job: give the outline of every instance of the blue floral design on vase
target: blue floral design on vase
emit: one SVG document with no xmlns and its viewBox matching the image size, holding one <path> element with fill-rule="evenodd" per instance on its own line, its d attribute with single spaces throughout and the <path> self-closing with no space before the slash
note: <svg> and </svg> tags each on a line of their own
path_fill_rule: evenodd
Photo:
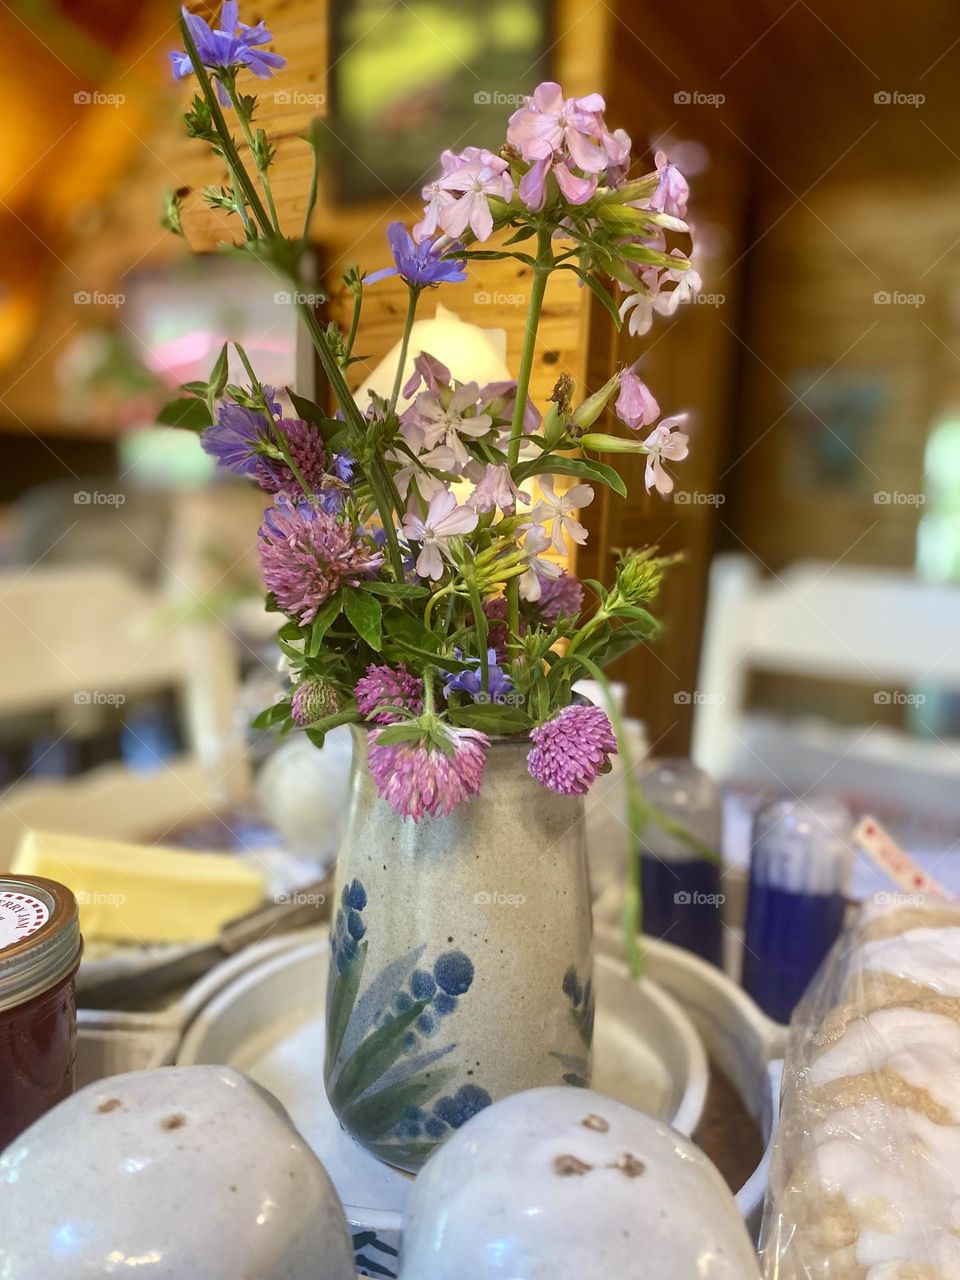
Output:
<svg viewBox="0 0 960 1280">
<path fill-rule="evenodd" d="M 429 968 L 423 962 L 426 945 L 415 947 L 382 969 L 359 995 L 368 948 L 367 927 L 363 915 L 368 903 L 367 891 L 357 878 L 343 887 L 331 937 L 331 970 L 327 995 L 327 1046 L 324 1078 L 329 1100 L 344 1127 L 379 1158 L 412 1172 L 420 1167 L 437 1144 L 493 1100 L 481 1086 L 469 1082 L 449 1093 L 442 1092 L 453 1082 L 454 1070 L 440 1063 L 458 1047 L 443 1034 L 446 1021 L 468 994 L 475 978 L 474 964 L 464 952 L 454 948 L 441 953 Z"/>
<path fill-rule="evenodd" d="M 570 965 L 564 974 L 562 985 L 563 993 L 569 1001 L 572 1019 L 578 1035 L 586 1050 L 583 1057 L 555 1052 L 550 1055 L 557 1059 L 563 1068 L 562 1082 L 575 1087 L 589 1087 L 590 1057 L 592 1046 L 595 1015 L 595 999 L 592 980 L 589 976 L 582 981 L 575 965 Z"/>
</svg>

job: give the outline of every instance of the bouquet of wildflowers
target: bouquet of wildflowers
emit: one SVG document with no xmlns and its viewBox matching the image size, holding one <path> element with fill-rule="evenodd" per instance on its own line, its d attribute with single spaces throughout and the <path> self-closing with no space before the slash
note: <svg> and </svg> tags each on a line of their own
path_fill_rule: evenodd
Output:
<svg viewBox="0 0 960 1280">
<path fill-rule="evenodd" d="M 530 775 L 559 794 L 583 794 L 608 764 L 617 742 L 605 711 L 573 700 L 570 688 L 656 631 L 650 610 L 667 562 L 652 549 L 623 553 L 612 586 L 589 582 L 595 604 L 585 612 L 584 584 L 560 564 L 570 542 L 583 545 L 588 534 L 577 516 L 603 484 L 625 497 L 623 480 L 604 455 L 645 454 L 647 488 L 668 496 L 674 484 L 664 465 L 688 454 L 681 416 L 661 419 L 658 401 L 632 368 L 623 369 L 592 394 L 579 397 L 568 375 L 560 378 L 547 405 L 532 404 L 529 390 L 545 288 L 552 271 L 571 271 L 631 333 L 645 333 L 656 315 L 670 315 L 701 286 L 688 254 L 687 182 L 662 153 L 652 173 L 631 178 L 630 138 L 606 125 L 602 97 L 565 98 L 559 85 L 544 82 L 513 116 L 499 149 L 442 153 L 439 176 L 424 189 L 425 209 L 411 232 L 396 222 L 388 232 L 393 265 L 365 277 L 353 268 L 344 277 L 355 306 L 348 332 L 321 322 L 305 299 L 299 305 L 332 395 L 329 404 L 316 404 L 287 389 L 288 412 L 238 348 L 249 383 L 228 386 L 226 348 L 206 382 L 188 384 L 161 420 L 199 429 L 204 450 L 272 495 L 259 531 L 259 553 L 269 609 L 284 615 L 278 638 L 293 675 L 291 694 L 261 717 L 260 724 L 303 729 L 319 745 L 330 728 L 350 722 L 368 726 L 370 767 L 379 792 L 403 816 L 446 815 L 480 790 L 491 736 L 528 736 Z M 272 148 L 255 123 L 257 101 L 237 88 L 240 71 L 269 78 L 285 61 L 267 49 L 269 30 L 239 23 L 237 3 L 227 0 L 216 28 L 184 11 L 181 27 L 186 51 L 172 55 L 176 76 L 196 75 L 200 89 L 186 118 L 189 134 L 208 143 L 227 166 L 228 184 L 205 192 L 206 201 L 236 218 L 237 245 L 305 292 L 301 270 L 321 159 L 319 129 L 304 139 L 314 150 L 314 179 L 301 238 L 283 234 L 271 190 Z M 411 331 L 423 291 L 465 279 L 467 262 L 510 257 L 530 268 L 532 283 L 517 380 L 484 385 L 459 381 L 429 352 L 409 350 Z M 366 292 L 387 274 L 403 278 L 410 300 L 392 394 L 357 404 L 347 385 Z M 594 428 L 611 402 L 626 433 L 605 435 Z M 181 211 L 171 198 L 165 223 L 179 232 Z M 242 162 L 234 127 L 245 141 L 252 165 Z"/>
</svg>

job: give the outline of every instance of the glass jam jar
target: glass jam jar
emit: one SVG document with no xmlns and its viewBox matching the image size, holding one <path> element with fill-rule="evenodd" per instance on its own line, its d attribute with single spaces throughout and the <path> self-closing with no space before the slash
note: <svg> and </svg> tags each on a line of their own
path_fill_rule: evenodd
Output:
<svg viewBox="0 0 960 1280">
<path fill-rule="evenodd" d="M 76 1053 L 76 1019 L 75 978 L 82 948 L 76 899 L 69 889 L 53 880 L 30 876 L 0 876 L 0 1151 L 22 1131 L 73 1091 Z"/>
</svg>

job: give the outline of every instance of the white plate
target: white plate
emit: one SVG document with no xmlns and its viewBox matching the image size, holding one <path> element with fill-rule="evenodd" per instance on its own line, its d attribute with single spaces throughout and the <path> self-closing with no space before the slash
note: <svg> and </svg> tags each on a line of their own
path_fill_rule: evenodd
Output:
<svg viewBox="0 0 960 1280">
<path fill-rule="evenodd" d="M 324 1011 L 328 948 L 325 934 L 286 949 L 224 987 L 199 1014 L 186 1034 L 176 1059 L 178 1064 L 225 1063 L 245 1071 L 280 1099 L 301 1132 L 324 1163 L 339 1192 L 354 1232 L 374 1234 L 376 1242 L 366 1245 L 368 1257 L 389 1272 L 391 1254 L 376 1252 L 397 1247 L 413 1178 L 384 1165 L 359 1146 L 340 1127 L 323 1091 Z M 625 966 L 608 956 L 599 955 L 595 971 L 597 1001 L 593 1087 L 655 1115 L 690 1135 L 701 1119 L 708 1081 L 706 1055 L 689 1019 L 666 993 L 650 980 L 632 981 Z"/>
</svg>

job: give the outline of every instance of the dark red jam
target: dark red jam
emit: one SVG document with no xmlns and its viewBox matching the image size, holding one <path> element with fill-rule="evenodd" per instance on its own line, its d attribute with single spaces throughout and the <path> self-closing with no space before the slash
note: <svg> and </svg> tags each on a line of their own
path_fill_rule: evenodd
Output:
<svg viewBox="0 0 960 1280">
<path fill-rule="evenodd" d="M 73 1091 L 76 1053 L 75 975 L 79 964 L 81 945 L 76 901 L 70 891 L 58 883 L 38 877 L 0 877 L 0 1151 L 32 1123 Z"/>
</svg>

